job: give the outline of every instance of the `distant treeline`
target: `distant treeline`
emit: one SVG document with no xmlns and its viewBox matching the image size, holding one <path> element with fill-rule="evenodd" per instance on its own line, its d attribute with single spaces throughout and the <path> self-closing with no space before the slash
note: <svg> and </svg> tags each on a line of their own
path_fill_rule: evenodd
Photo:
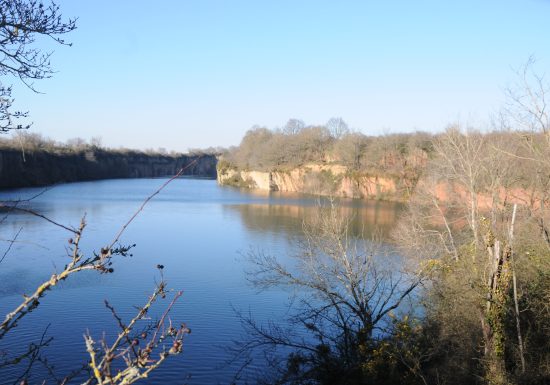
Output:
<svg viewBox="0 0 550 385">
<path fill-rule="evenodd" d="M 214 178 L 216 174 L 216 155 L 211 151 L 201 153 L 196 150 L 191 154 L 169 153 L 163 149 L 142 151 L 126 149 L 111 149 L 103 147 L 100 140 L 96 138 L 86 141 L 79 138 L 60 143 L 37 134 L 22 131 L 10 138 L 0 138 L 0 188 L 39 186 L 57 183 L 114 178 L 156 177 L 174 175 L 180 169 L 195 161 L 183 174 Z"/>
<path fill-rule="evenodd" d="M 400 133 L 371 136 L 351 131 L 342 119 L 332 119 L 325 125 L 313 125 L 307 126 L 301 121 L 291 120 L 282 128 L 269 129 L 257 126 L 247 131 L 240 144 L 225 151 L 221 157 L 224 167 L 250 171 L 284 171 L 310 164 L 340 165 L 345 166 L 349 173 L 357 173 L 369 175 L 399 178 L 412 178 L 417 180 L 430 161 L 437 161 L 435 147 L 451 132 L 456 129 L 450 126 L 447 132 L 429 133 L 420 131 L 409 133 Z M 494 143 L 507 142 L 518 147 L 527 138 L 533 142 L 544 140 L 543 135 L 533 132 L 522 132 L 506 130 L 497 130 L 485 133 L 469 129 L 469 136 L 484 144 L 486 153 L 493 151 Z M 338 130 L 334 130 L 334 121 L 338 122 Z"/>
</svg>

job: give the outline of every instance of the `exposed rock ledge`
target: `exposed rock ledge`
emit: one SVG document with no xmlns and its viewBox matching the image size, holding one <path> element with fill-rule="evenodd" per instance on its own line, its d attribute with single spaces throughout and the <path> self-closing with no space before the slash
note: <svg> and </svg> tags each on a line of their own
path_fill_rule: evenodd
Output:
<svg viewBox="0 0 550 385">
<path fill-rule="evenodd" d="M 375 176 L 349 172 L 345 167 L 337 165 L 307 165 L 287 171 L 274 171 L 268 172 L 239 170 L 225 166 L 221 161 L 218 165 L 217 181 L 221 185 L 227 185 L 272 191 L 295 192 L 319 195 L 330 195 L 342 197 L 393 200 L 403 201 L 410 191 L 411 184 L 397 178 Z"/>
</svg>

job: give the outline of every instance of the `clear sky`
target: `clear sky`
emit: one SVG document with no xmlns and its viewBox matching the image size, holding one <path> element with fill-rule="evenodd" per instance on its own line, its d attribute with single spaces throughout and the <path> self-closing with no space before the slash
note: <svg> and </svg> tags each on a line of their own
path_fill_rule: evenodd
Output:
<svg viewBox="0 0 550 385">
<path fill-rule="evenodd" d="M 91 1 L 59 0 L 63 15 L 78 17 L 78 29 L 66 37 L 74 43 L 71 48 L 56 46 L 52 63 L 57 72 L 53 78 L 35 84 L 45 94 L 33 94 L 14 80 L 16 107 L 30 111 L 34 124 L 31 130 L 56 139 L 102 137 L 104 144 L 115 147 L 156 148 L 184 151 L 188 148 L 237 145 L 246 131 L 257 123 L 271 128 L 284 125 L 289 118 L 299 118 L 310 124 L 320 124 L 335 116 L 341 116 L 353 128 L 368 134 L 418 130 L 437 131 L 456 121 L 483 125 L 502 103 L 504 88 L 515 80 L 513 69 L 523 65 L 532 54 L 538 59 L 537 68 L 541 73 L 550 67 L 550 0 L 377 1 L 219 0 L 129 1 L 97 0 Z"/>
</svg>

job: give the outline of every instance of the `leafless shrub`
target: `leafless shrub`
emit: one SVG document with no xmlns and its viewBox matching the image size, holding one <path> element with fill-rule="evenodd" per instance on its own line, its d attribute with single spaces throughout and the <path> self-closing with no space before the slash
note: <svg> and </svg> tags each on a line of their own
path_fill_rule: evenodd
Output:
<svg viewBox="0 0 550 385">
<path fill-rule="evenodd" d="M 354 378 L 368 378 L 367 367 L 377 362 L 376 349 L 380 348 L 381 336 L 391 333 L 394 314 L 405 310 L 401 307 L 422 280 L 425 273 L 421 270 L 405 272 L 398 257 L 382 247 L 376 242 L 355 238 L 349 234 L 349 221 L 336 206 L 320 208 L 317 216 L 303 226 L 303 234 L 292 264 L 283 264 L 278 258 L 260 251 L 252 250 L 246 254 L 251 266 L 247 276 L 250 282 L 256 287 L 263 290 L 275 287 L 284 288 L 295 295 L 297 306 L 289 313 L 288 328 L 276 322 L 261 324 L 255 321 L 251 315 L 241 315 L 247 334 L 246 340 L 237 345 L 237 353 L 246 355 L 252 351 L 264 351 L 273 363 L 285 355 L 284 364 L 276 366 L 280 373 L 279 383 L 313 383 L 323 375 L 330 376 L 339 374 L 350 381 Z M 330 382 L 327 377 L 320 383 Z"/>
</svg>

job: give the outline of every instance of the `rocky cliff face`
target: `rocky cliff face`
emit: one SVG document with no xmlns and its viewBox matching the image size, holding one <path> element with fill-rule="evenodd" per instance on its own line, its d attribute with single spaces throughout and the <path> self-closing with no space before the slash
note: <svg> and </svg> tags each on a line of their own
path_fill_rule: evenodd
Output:
<svg viewBox="0 0 550 385">
<path fill-rule="evenodd" d="M 212 178 L 216 178 L 216 159 L 214 155 L 192 156 L 181 156 L 177 157 L 158 155 L 150 155 L 134 152 L 120 153 L 101 150 L 84 152 L 79 154 L 58 154 L 41 151 L 24 154 L 20 151 L 12 150 L 1 150 L 0 155 L 0 188 L 39 186 L 57 183 L 114 178 L 132 178 L 170 176 L 175 174 L 183 167 L 196 160 L 194 164 L 184 171 L 184 175 L 191 175 Z"/>
<path fill-rule="evenodd" d="M 353 198 L 379 199 L 400 201 L 405 199 L 410 191 L 409 183 L 398 178 L 363 175 L 358 173 L 350 173 L 345 167 L 337 165 L 307 165 L 287 171 L 277 171 L 267 172 L 238 170 L 219 163 L 217 179 L 220 185 L 228 185 L 272 191 L 278 191 L 308 193 L 318 195 L 329 195 Z"/>
</svg>

